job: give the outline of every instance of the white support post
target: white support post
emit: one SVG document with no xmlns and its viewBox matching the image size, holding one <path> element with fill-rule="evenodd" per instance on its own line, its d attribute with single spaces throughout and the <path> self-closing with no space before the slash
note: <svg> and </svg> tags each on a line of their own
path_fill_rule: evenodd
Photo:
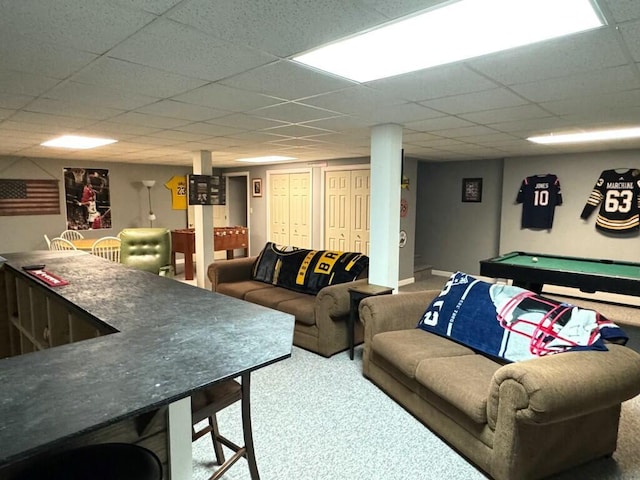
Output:
<svg viewBox="0 0 640 480">
<path fill-rule="evenodd" d="M 195 238 L 196 242 L 196 272 L 197 286 L 202 288 L 211 289 L 211 284 L 206 274 L 208 266 L 214 261 L 214 236 L 213 213 L 213 206 L 209 205 L 195 205 L 194 210 Z M 195 154 L 193 158 L 193 173 L 203 175 L 212 175 L 212 159 L 211 152 L 207 151 L 200 151 Z"/>
<path fill-rule="evenodd" d="M 399 243 L 402 153 L 402 126 L 393 124 L 374 126 L 371 132 L 371 194 L 370 217 L 370 253 L 369 282 L 389 287 L 397 291 L 399 274 Z"/>
</svg>

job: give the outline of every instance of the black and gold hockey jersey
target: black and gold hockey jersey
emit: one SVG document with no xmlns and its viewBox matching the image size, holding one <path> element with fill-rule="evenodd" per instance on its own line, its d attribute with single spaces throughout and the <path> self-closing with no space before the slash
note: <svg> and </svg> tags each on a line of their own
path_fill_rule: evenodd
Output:
<svg viewBox="0 0 640 480">
<path fill-rule="evenodd" d="M 593 189 L 581 214 L 582 219 L 588 218 L 595 209 L 600 205 L 599 213 L 596 219 L 596 228 L 602 231 L 613 233 L 626 233 L 638 230 L 640 223 L 640 170 L 634 169 L 621 169 L 619 170 L 606 170 L 602 172 Z"/>
<path fill-rule="evenodd" d="M 556 205 L 562 205 L 562 197 L 559 179 L 553 174 L 544 174 L 526 177 L 522 182 L 515 202 L 523 204 L 521 223 L 521 228 L 544 228 L 548 229 L 552 228 L 555 209 Z"/>
</svg>

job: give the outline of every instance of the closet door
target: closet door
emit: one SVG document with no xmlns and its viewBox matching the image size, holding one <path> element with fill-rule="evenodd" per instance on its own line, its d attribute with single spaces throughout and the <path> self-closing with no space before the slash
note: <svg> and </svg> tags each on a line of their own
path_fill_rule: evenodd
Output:
<svg viewBox="0 0 640 480">
<path fill-rule="evenodd" d="M 270 176 L 269 198 L 270 206 L 270 239 L 268 240 L 280 245 L 290 245 L 289 216 L 289 174 L 277 174 Z"/>
<path fill-rule="evenodd" d="M 310 173 L 291 173 L 289 179 L 289 244 L 301 248 L 310 248 L 310 220 L 309 216 L 310 200 Z"/>
<path fill-rule="evenodd" d="M 330 171 L 325 173 L 325 233 L 324 248 L 330 250 L 347 251 L 349 242 L 350 202 L 351 179 L 349 171 Z"/>
<path fill-rule="evenodd" d="M 370 171 L 368 170 L 361 170 L 351 171 L 350 212 L 350 224 L 349 239 L 350 237 L 349 251 L 360 252 L 369 255 L 369 249 L 370 243 L 369 239 L 370 227 Z"/>
</svg>

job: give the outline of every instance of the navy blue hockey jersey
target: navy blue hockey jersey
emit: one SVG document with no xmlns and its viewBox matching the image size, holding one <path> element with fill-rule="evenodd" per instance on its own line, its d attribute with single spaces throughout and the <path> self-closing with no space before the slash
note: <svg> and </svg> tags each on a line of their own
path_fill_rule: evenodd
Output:
<svg viewBox="0 0 640 480">
<path fill-rule="evenodd" d="M 558 205 L 562 205 L 562 197 L 560 183 L 558 177 L 553 174 L 544 174 L 526 177 L 522 182 L 520 189 L 517 196 L 516 202 L 523 204 L 521 222 L 521 228 L 537 228 L 548 229 L 552 227 L 554 218 L 555 208 Z"/>
</svg>

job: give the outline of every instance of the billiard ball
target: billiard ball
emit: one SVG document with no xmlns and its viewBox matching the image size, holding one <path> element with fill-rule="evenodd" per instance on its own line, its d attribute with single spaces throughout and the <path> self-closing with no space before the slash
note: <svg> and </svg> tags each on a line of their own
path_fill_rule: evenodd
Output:
<svg viewBox="0 0 640 480">
<path fill-rule="evenodd" d="M 538 262 L 538 258 L 536 257 L 532 257 L 532 262 L 536 263 Z"/>
</svg>

